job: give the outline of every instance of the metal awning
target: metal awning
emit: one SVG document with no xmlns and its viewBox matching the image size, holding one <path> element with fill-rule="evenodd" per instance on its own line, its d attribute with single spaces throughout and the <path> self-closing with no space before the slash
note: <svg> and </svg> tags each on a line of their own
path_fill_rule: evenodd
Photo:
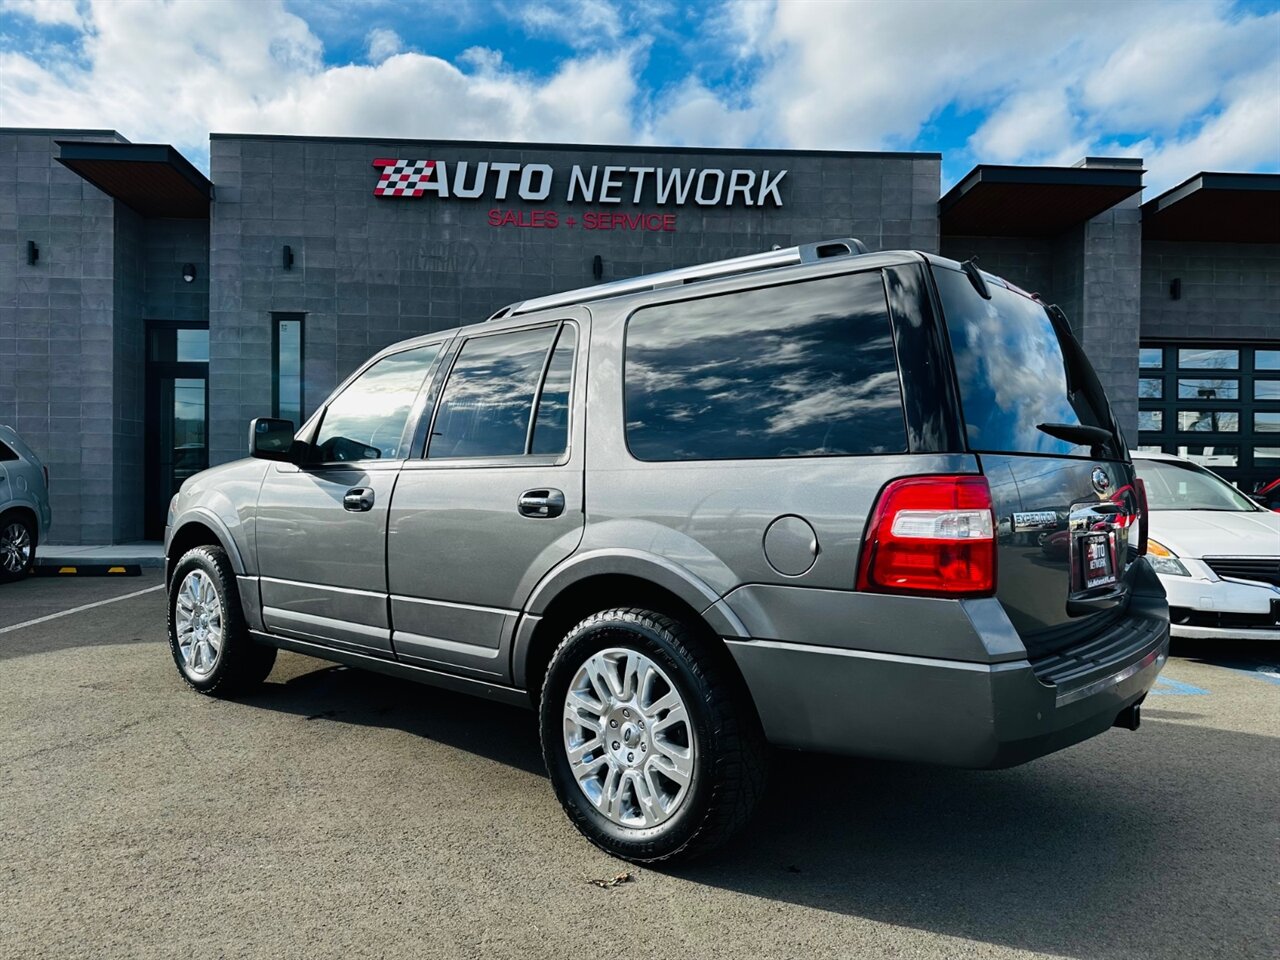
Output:
<svg viewBox="0 0 1280 960">
<path fill-rule="evenodd" d="M 58 161 L 104 192 L 148 218 L 208 219 L 214 185 L 171 145 L 118 143 L 57 140 L 60 151 Z"/>
<path fill-rule="evenodd" d="M 1108 160 L 1105 166 L 1041 167 L 978 165 L 938 202 L 942 236 L 1052 236 L 1100 214 L 1142 190 L 1142 161 Z"/>
<path fill-rule="evenodd" d="M 1225 242 L 1280 243 L 1280 174 L 1261 174 L 1201 172 L 1143 205 L 1142 210 L 1143 238 L 1154 240 L 1195 240 Z"/>
</svg>

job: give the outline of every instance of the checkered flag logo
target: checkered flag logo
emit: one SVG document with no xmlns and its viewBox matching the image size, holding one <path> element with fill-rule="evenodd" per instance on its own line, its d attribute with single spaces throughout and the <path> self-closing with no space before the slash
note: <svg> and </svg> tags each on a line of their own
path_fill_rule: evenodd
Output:
<svg viewBox="0 0 1280 960">
<path fill-rule="evenodd" d="M 381 158 L 373 160 L 372 165 L 383 170 L 373 192 L 375 196 L 400 197 L 422 197 L 425 191 L 423 185 L 432 175 L 436 161 L 392 159 Z"/>
</svg>

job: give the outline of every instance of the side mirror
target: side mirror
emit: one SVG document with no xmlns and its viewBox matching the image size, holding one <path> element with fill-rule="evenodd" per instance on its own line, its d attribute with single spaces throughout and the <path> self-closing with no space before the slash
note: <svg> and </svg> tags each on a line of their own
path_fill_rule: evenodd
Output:
<svg viewBox="0 0 1280 960">
<path fill-rule="evenodd" d="M 250 453 L 252 457 L 274 461 L 297 462 L 294 447 L 295 426 L 290 420 L 270 418 L 256 418 L 251 421 L 249 441 Z"/>
</svg>

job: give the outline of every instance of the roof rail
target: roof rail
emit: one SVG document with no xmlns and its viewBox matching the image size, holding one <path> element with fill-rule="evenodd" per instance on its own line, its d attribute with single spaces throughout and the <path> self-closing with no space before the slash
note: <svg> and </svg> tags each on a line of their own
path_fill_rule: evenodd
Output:
<svg viewBox="0 0 1280 960">
<path fill-rule="evenodd" d="M 625 279 L 536 298 L 517 303 L 501 310 L 490 319 L 527 313 L 539 310 L 601 300 L 632 293 L 676 286 L 716 278 L 814 262 L 827 258 L 862 255 L 868 252 L 862 241 L 852 238 L 838 238 L 681 268 Z"/>
</svg>

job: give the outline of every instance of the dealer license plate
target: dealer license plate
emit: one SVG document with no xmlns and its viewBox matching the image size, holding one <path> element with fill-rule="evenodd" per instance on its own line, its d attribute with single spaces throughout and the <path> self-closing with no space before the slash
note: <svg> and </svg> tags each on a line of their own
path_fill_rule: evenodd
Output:
<svg viewBox="0 0 1280 960">
<path fill-rule="evenodd" d="M 1081 537 L 1080 543 L 1083 568 L 1083 579 L 1086 590 L 1116 583 L 1116 578 L 1109 534 L 1088 534 Z"/>
</svg>

